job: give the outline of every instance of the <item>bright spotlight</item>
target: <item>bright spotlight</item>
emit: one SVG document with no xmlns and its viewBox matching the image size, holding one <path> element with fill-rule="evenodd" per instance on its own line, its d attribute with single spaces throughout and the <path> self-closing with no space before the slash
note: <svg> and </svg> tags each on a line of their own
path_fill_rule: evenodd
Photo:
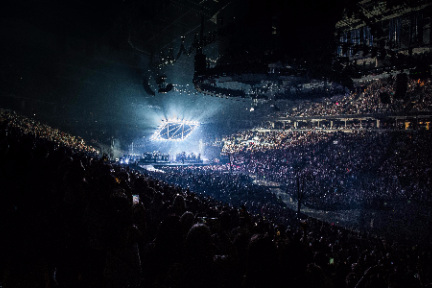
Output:
<svg viewBox="0 0 432 288">
<path fill-rule="evenodd" d="M 195 128 L 199 126 L 199 122 L 193 121 L 174 119 L 170 119 L 166 120 L 162 120 L 162 123 L 151 137 L 151 140 L 158 141 L 182 141 L 186 139 L 192 132 Z"/>
</svg>

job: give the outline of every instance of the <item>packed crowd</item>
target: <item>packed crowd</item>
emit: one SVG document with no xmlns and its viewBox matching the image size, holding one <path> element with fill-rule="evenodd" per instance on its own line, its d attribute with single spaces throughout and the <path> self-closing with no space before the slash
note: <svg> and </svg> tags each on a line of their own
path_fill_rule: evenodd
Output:
<svg viewBox="0 0 432 288">
<path fill-rule="evenodd" d="M 281 200 L 274 195 L 270 190 L 262 186 L 253 183 L 253 179 L 240 171 L 240 166 L 231 166 L 228 164 L 220 165 L 194 166 L 183 167 L 167 166 L 159 168 L 164 172 L 146 172 L 152 176 L 162 180 L 167 183 L 187 188 L 195 192 L 204 194 L 216 199 L 237 207 L 248 201 L 253 206 L 260 205 L 263 199 L 267 199 L 272 203 L 278 203 L 282 204 Z"/>
<path fill-rule="evenodd" d="M 313 129 L 288 129 L 280 131 L 266 131 L 261 129 L 247 130 L 223 137 L 221 142 L 223 154 L 230 154 L 242 151 L 253 151 L 251 152 L 279 149 L 285 149 L 304 144 L 304 142 L 313 141 L 314 137 L 308 139 L 308 135 L 318 135 L 325 138 L 335 132 L 340 131 L 344 131 L 357 132 L 360 127 L 360 123 L 350 123 L 346 125 L 333 124 L 333 129 L 328 129 L 324 125 L 322 129 L 311 128 Z M 365 129 L 361 132 L 371 131 L 371 129 L 375 127 L 373 123 L 366 123 L 361 124 L 361 127 Z"/>
<path fill-rule="evenodd" d="M 325 116 L 375 114 L 381 114 L 403 112 L 432 111 L 432 83 L 430 78 L 426 80 L 414 79 L 409 79 L 405 99 L 395 99 L 396 82 L 394 77 L 391 76 L 385 79 L 379 79 L 368 82 L 351 93 L 338 97 L 326 98 L 321 101 L 301 101 L 289 111 L 278 112 L 279 116 L 292 117 Z M 390 103 L 386 104 L 381 101 L 380 93 L 389 95 Z"/>
<path fill-rule="evenodd" d="M 303 144 L 303 140 L 305 140 L 307 135 L 316 135 L 309 133 L 308 134 L 290 129 L 282 132 L 261 132 L 252 130 L 248 130 L 221 138 L 223 142 L 222 153 L 227 154 L 237 153 L 243 151 L 250 151 L 252 152 L 279 149 L 284 149 Z M 326 133 L 319 133 L 322 137 L 326 137 Z"/>
<path fill-rule="evenodd" d="M 279 203 L 262 198 L 260 202 L 247 202 L 243 205 L 234 206 L 207 195 L 192 192 L 192 188 L 186 189 L 121 166 L 110 163 L 86 152 L 73 149 L 34 135 L 22 133 L 22 129 L 3 121 L 0 132 L 0 168 L 2 173 L 1 212 L 6 222 L 1 222 L 3 238 L 0 267 L 3 287 L 270 287 L 430 287 L 432 271 L 430 247 L 410 246 L 390 240 L 379 239 L 369 234 L 350 231 L 312 219 L 298 222 L 294 213 Z M 247 177 L 238 175 L 235 183 L 248 183 Z"/>
<path fill-rule="evenodd" d="M 432 157 L 430 150 L 431 135 L 426 131 L 419 131 L 411 133 L 390 131 L 384 132 L 362 130 L 350 133 L 338 132 L 311 131 L 307 132 L 297 131 L 274 132 L 268 133 L 244 132 L 243 136 L 236 135 L 235 142 L 228 140 L 224 146 L 222 151 L 228 154 L 231 162 L 237 171 L 271 181 L 276 181 L 286 186 L 287 192 L 294 196 L 296 195 L 295 180 L 297 173 L 293 163 L 301 163 L 302 173 L 308 175 L 306 194 L 305 200 L 309 207 L 320 209 L 349 209 L 367 206 L 375 206 L 384 201 L 406 199 L 420 201 L 429 201 L 430 194 L 428 186 L 432 178 L 430 174 L 431 170 Z"/>
<path fill-rule="evenodd" d="M 270 123 L 265 123 L 260 127 L 236 132 L 229 135 L 223 135 L 220 140 L 212 142 L 213 144 L 222 148 L 222 153 L 227 154 L 237 152 L 244 150 L 262 150 L 283 149 L 297 142 L 290 143 L 297 138 L 292 135 L 306 135 L 307 132 L 316 133 L 326 133 L 343 132 L 347 133 L 366 132 L 373 132 L 410 131 L 427 131 L 431 120 L 428 118 L 424 118 L 419 121 L 415 119 L 405 119 L 397 121 L 393 119 L 386 119 L 382 120 L 368 119 L 344 121 L 332 120 L 334 121 L 320 121 L 320 125 L 313 123 L 305 124 L 300 122 L 296 127 L 291 126 L 281 127 L 275 127 Z"/>
<path fill-rule="evenodd" d="M 4 241 L 1 266 L 4 286 L 104 287 L 283 287 L 383 287 L 425 287 L 432 281 L 430 252 L 418 246 L 409 249 L 400 243 L 376 238 L 371 235 L 349 231 L 311 219 L 298 225 L 293 212 L 278 202 L 261 197 L 239 200 L 246 205 L 234 206 L 208 195 L 190 192 L 201 188 L 195 185 L 185 189 L 123 167 L 111 164 L 84 151 L 78 152 L 70 147 L 60 145 L 31 133 L 22 133 L 22 129 L 4 120 L 1 127 L 1 167 L 3 179 L 1 210 L 8 221 L 3 223 Z M 199 172 L 214 177 L 214 195 L 219 188 L 231 185 L 252 185 L 251 180 L 244 175 L 234 174 L 230 184 L 222 182 L 220 176 L 213 171 L 219 168 L 210 166 Z M 139 195 L 139 202 L 133 205 L 133 195 Z M 221 167 L 220 175 L 226 175 L 228 168 Z M 185 181 L 185 174 L 174 181 Z M 28 181 L 20 181 L 25 176 Z"/>
<path fill-rule="evenodd" d="M 38 138 L 42 138 L 73 149 L 75 150 L 88 152 L 97 153 L 95 148 L 85 143 L 84 139 L 69 134 L 60 130 L 41 123 L 37 120 L 20 115 L 13 111 L 4 110 L 0 110 L 0 122 L 6 122 L 10 127 L 19 128 L 23 134 L 28 134 L 33 135 Z"/>
</svg>

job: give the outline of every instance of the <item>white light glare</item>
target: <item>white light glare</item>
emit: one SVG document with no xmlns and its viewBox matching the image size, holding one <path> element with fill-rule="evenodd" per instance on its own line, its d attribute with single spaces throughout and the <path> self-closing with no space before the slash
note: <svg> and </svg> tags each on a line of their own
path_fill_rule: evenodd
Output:
<svg viewBox="0 0 432 288">
<path fill-rule="evenodd" d="M 151 137 L 151 140 L 156 141 L 182 141 L 186 139 L 192 132 L 194 129 L 200 125 L 200 123 L 196 121 L 185 120 L 170 118 L 172 119 L 163 120 L 161 121 L 162 123 Z M 182 134 L 182 138 L 172 138 L 168 137 L 167 139 L 161 137 L 161 133 L 169 124 L 177 124 L 181 126 L 182 127 L 184 127 L 184 125 L 187 125 L 193 130 L 184 136 Z"/>
</svg>

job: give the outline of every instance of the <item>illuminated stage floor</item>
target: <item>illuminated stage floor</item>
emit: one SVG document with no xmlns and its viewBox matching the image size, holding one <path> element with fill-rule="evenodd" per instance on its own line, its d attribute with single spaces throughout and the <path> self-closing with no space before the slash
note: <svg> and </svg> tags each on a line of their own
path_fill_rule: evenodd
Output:
<svg viewBox="0 0 432 288">
<path fill-rule="evenodd" d="M 162 171 L 163 172 L 162 170 L 159 170 L 159 168 L 166 167 L 184 167 L 199 166 L 197 167 L 204 166 L 208 166 L 212 164 L 208 163 L 183 163 L 185 164 L 179 163 L 172 163 L 168 162 L 170 163 L 162 163 L 142 164 L 138 166 L 146 170 L 158 172 Z"/>
<path fill-rule="evenodd" d="M 185 164 L 179 163 L 175 163 L 176 162 L 172 163 L 165 163 L 167 164 L 159 163 L 153 164 L 154 167 L 164 167 L 162 166 L 169 167 L 182 167 L 199 166 L 206 166 L 210 165 L 209 163 L 203 164 L 205 163 L 183 163 Z"/>
</svg>

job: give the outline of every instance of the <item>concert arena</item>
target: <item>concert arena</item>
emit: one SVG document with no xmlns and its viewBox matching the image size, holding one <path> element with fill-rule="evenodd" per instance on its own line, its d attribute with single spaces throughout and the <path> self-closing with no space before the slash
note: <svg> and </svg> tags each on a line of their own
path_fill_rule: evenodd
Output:
<svg viewBox="0 0 432 288">
<path fill-rule="evenodd" d="M 432 5 L 431 1 L 369 0 L 294 1 L 220 0 L 121 0 L 25 1 L 6 0 L 0 22 L 1 51 L 0 78 L 0 199 L 1 215 L 0 287 L 91 288 L 284 288 L 416 288 L 432 286 L 432 74 Z"/>
</svg>

